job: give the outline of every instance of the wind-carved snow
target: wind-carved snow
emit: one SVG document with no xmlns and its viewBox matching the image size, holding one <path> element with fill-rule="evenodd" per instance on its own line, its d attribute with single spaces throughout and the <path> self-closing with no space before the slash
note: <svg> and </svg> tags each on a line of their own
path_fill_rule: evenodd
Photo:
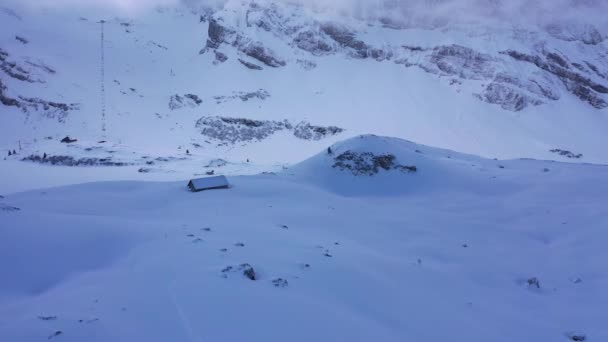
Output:
<svg viewBox="0 0 608 342">
<path fill-rule="evenodd" d="M 294 124 L 287 120 L 280 121 L 266 120 L 257 120 L 241 118 L 211 116 L 199 119 L 196 124 L 196 128 L 200 130 L 201 134 L 206 137 L 220 141 L 234 144 L 238 142 L 243 142 L 262 141 L 279 132 L 284 131 L 289 131 L 296 137 L 303 140 L 311 140 L 315 141 L 319 140 L 342 133 L 344 130 L 338 127 L 332 126 L 325 127 L 321 126 L 316 126 L 304 121 L 296 124 Z"/>
</svg>

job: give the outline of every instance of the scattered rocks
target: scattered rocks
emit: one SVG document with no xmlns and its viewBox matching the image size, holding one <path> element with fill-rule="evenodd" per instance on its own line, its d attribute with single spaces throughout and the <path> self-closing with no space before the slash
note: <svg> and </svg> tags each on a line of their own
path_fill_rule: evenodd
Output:
<svg viewBox="0 0 608 342">
<path fill-rule="evenodd" d="M 77 167 L 75 166 L 110 166 L 119 167 L 133 165 L 125 162 L 115 162 L 110 158 L 81 158 L 77 159 L 71 156 L 63 156 L 59 155 L 55 156 L 48 156 L 45 158 L 39 155 L 30 155 L 30 156 L 23 158 L 22 161 L 28 161 L 43 164 Z"/>
<path fill-rule="evenodd" d="M 11 206 L 4 204 L 0 203 L 0 211 L 10 212 L 14 212 L 22 210 L 21 209 L 17 207 Z"/>
<path fill-rule="evenodd" d="M 279 278 L 272 280 L 272 284 L 276 287 L 283 288 L 288 287 L 288 281 L 282 278 Z"/>
<path fill-rule="evenodd" d="M 583 154 L 577 154 L 567 150 L 557 149 L 553 149 L 549 151 L 552 153 L 554 153 L 567 158 L 572 159 L 579 159 L 583 157 Z"/>
<path fill-rule="evenodd" d="M 228 274 L 231 273 L 238 272 L 242 272 L 243 275 L 250 280 L 254 281 L 258 279 L 257 275 L 254 269 L 250 264 L 246 263 L 245 263 L 238 266 L 228 266 L 221 270 L 223 279 L 224 278 L 228 278 Z"/>
<path fill-rule="evenodd" d="M 176 94 L 176 95 L 171 96 L 169 103 L 169 110 L 175 110 L 187 107 L 191 108 L 195 108 L 201 105 L 203 101 L 200 97 L 194 94 L 185 94 L 182 96 Z"/>
</svg>

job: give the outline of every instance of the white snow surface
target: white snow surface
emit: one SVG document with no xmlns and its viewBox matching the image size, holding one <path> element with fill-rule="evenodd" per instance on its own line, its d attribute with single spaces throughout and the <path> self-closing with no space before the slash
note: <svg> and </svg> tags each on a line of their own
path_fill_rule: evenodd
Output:
<svg viewBox="0 0 608 342">
<path fill-rule="evenodd" d="M 186 182 L 97 182 L 10 194 L 0 199 L 0 341 L 10 341 L 286 341 L 566 341 L 574 335 L 584 335 L 590 341 L 608 340 L 604 316 L 607 300 L 608 274 L 605 269 L 608 190 L 608 168 L 604 166 L 529 160 L 496 161 L 433 148 L 394 138 L 363 136 L 342 142 L 302 163 L 278 173 L 229 177 L 232 189 L 195 193 L 187 192 Z M 357 176 L 333 167 L 336 158 L 346 152 L 394 155 L 398 164 L 417 166 L 417 172 L 381 171 L 372 176 Z M 245 263 L 253 267 L 257 278 L 250 281 L 239 267 Z M 535 277 L 540 287 L 527 283 Z"/>
</svg>

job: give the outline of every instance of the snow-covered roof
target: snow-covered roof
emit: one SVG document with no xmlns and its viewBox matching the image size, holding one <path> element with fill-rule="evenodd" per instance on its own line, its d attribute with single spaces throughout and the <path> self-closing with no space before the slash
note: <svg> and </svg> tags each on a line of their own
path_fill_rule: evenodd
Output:
<svg viewBox="0 0 608 342">
<path fill-rule="evenodd" d="M 199 191 L 213 189 L 227 188 L 229 185 L 227 178 L 224 176 L 217 176 L 213 177 L 210 177 L 194 179 L 190 180 L 188 185 L 192 191 Z"/>
</svg>

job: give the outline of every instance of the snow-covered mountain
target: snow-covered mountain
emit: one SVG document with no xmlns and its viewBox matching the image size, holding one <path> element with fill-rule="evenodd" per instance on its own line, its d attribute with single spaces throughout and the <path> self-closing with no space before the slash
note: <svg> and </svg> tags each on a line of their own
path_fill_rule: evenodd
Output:
<svg viewBox="0 0 608 342">
<path fill-rule="evenodd" d="M 560 21 L 537 25 L 490 23 L 417 24 L 398 20 L 388 12 L 368 17 L 343 15 L 327 10 L 283 2 L 230 0 L 218 7 L 177 5 L 129 16 L 108 11 L 84 9 L 52 9 L 33 11 L 6 1 L 0 9 L 0 132 L 0 145 L 4 151 L 22 148 L 15 160 L 47 154 L 59 157 L 105 159 L 146 168 L 145 157 L 155 159 L 177 154 L 197 165 L 218 159 L 240 164 L 248 160 L 257 165 L 250 171 L 269 170 L 305 159 L 333 142 L 360 134 L 371 133 L 405 138 L 421 143 L 489 157 L 508 158 L 525 157 L 607 163 L 608 151 L 602 147 L 608 143 L 608 56 L 606 27 L 573 21 Z M 72 148 L 58 142 L 67 135 L 79 140 Z M 105 20 L 102 64 L 101 20 Z M 172 167 L 157 167 L 164 172 L 175 171 Z"/>
<path fill-rule="evenodd" d="M 255 0 L 158 0 L 166 5 L 149 11 L 135 6 L 157 0 L 0 0 L 0 153 L 0 224 L 0 341 L 442 341 L 607 341 L 605 318 L 608 278 L 605 265 L 608 216 L 608 165 L 608 125 L 608 5 L 596 0 L 493 0 Z M 215 175 L 228 176 L 191 183 L 228 182 L 222 189 L 190 193 L 187 180 Z M 108 9 L 122 3 L 123 11 Z"/>
</svg>

